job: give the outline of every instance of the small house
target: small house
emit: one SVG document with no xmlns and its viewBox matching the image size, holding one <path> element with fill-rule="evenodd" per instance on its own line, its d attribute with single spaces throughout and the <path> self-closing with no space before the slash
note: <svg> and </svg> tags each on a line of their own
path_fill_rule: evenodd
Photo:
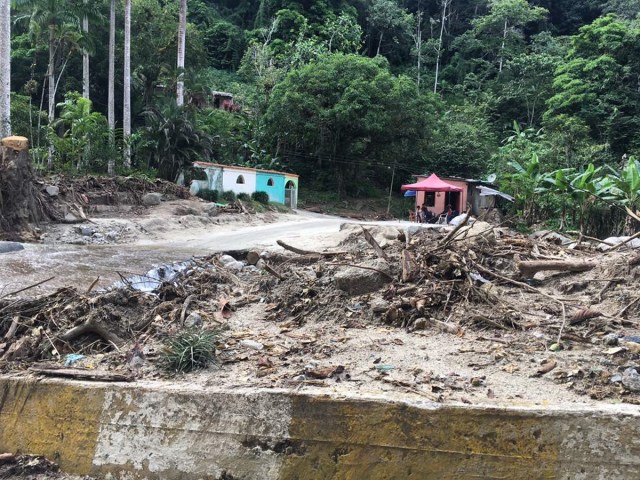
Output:
<svg viewBox="0 0 640 480">
<path fill-rule="evenodd" d="M 490 190 L 496 187 L 492 183 L 480 180 L 470 179 L 465 179 L 457 177 L 442 177 L 442 180 L 449 184 L 462 188 L 461 192 L 416 192 L 416 205 L 421 207 L 424 203 L 430 211 L 435 215 L 439 215 L 446 211 L 448 205 L 459 212 L 465 212 L 470 210 L 472 214 L 478 216 L 484 211 L 494 207 L 496 202 L 495 195 L 486 195 L 480 187 L 489 187 Z M 417 182 L 427 179 L 429 175 L 416 175 Z"/>
<path fill-rule="evenodd" d="M 233 95 L 232 93 L 217 91 L 211 91 L 212 103 L 214 108 L 220 109 L 228 111 L 237 111 L 235 103 L 234 105 Z"/>
<path fill-rule="evenodd" d="M 266 192 L 269 197 L 269 201 L 286 205 L 292 208 L 297 208 L 298 188 L 299 179 L 298 175 L 294 174 L 270 170 L 218 164 L 206 162 L 194 162 L 194 167 L 203 169 L 208 180 L 193 180 L 190 187 L 191 193 L 195 195 L 202 189 L 216 190 L 220 192 L 231 191 L 237 194 L 244 193 L 250 195 L 255 192 L 260 191 Z"/>
</svg>

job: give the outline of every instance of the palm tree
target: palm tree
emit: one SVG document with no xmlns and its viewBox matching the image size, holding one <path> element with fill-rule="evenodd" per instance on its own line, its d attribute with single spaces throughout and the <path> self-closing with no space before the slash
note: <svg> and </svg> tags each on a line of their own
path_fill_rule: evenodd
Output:
<svg viewBox="0 0 640 480">
<path fill-rule="evenodd" d="M 124 151 L 124 164 L 125 168 L 131 168 L 131 150 L 129 142 L 131 133 L 131 52 L 131 0 L 124 0 L 125 8 L 124 19 L 125 23 L 124 30 L 124 83 L 123 88 L 124 92 L 123 107 L 123 129 Z"/>
<path fill-rule="evenodd" d="M 199 127 L 192 111 L 187 108 L 179 106 L 170 98 L 142 112 L 145 118 L 145 126 L 139 130 L 140 136 L 137 151 L 142 158 L 146 158 L 149 165 L 157 167 L 159 177 L 171 181 L 176 181 L 180 173 L 195 160 L 209 160 L 213 152 L 213 138 Z"/>
<path fill-rule="evenodd" d="M 11 135 L 10 102 L 11 55 L 10 40 L 11 31 L 10 26 L 10 0 L 0 0 L 0 138 Z"/>
<path fill-rule="evenodd" d="M 56 73 L 57 59 L 61 51 L 63 42 L 70 39 L 68 25 L 75 29 L 78 25 L 78 17 L 72 6 L 67 1 L 53 0 L 15 0 L 16 5 L 31 7 L 30 21 L 48 32 L 49 56 L 47 71 L 48 97 L 48 117 L 49 125 L 53 125 L 55 118 L 55 98 L 57 86 Z M 48 154 L 48 168 L 53 169 L 53 144 L 50 142 Z"/>
<path fill-rule="evenodd" d="M 83 97 L 90 100 L 90 94 L 89 87 L 90 83 L 89 70 L 89 50 L 85 47 L 82 51 L 82 77 L 83 93 Z M 89 19 L 87 13 L 87 0 L 83 0 L 83 4 L 85 12 L 82 18 L 82 28 L 83 36 L 88 37 L 89 27 Z"/>
<path fill-rule="evenodd" d="M 176 100 L 179 107 L 184 104 L 184 71 L 185 55 L 186 33 L 187 4 L 187 0 L 180 0 L 179 22 L 178 27 L 178 40 L 177 63 L 178 74 L 177 89 L 177 95 Z"/>
<path fill-rule="evenodd" d="M 116 0 L 110 0 L 109 44 L 108 75 L 108 122 L 111 144 L 114 144 L 115 128 L 115 26 L 116 18 L 115 14 L 116 4 Z M 113 154 L 109 157 L 108 164 L 108 175 L 114 175 L 115 171 L 115 159 Z"/>
</svg>

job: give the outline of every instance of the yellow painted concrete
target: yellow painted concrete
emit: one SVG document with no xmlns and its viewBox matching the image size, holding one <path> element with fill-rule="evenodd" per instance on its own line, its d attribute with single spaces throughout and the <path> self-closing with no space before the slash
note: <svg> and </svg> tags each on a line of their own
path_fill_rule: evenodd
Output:
<svg viewBox="0 0 640 480">
<path fill-rule="evenodd" d="M 112 472 L 116 478 L 177 480 L 235 478 L 245 480 L 455 480 L 501 479 L 516 480 L 637 480 L 640 476 L 640 412 L 634 407 L 613 406 L 598 408 L 494 408 L 450 406 L 299 394 L 291 392 L 259 390 L 204 391 L 197 388 L 171 389 L 159 384 L 149 386 L 92 384 L 75 382 L 0 378 L 0 451 L 40 454 L 59 463 L 63 471 L 75 474 L 93 474 L 99 477 Z"/>
<path fill-rule="evenodd" d="M 78 474 L 88 474 L 91 470 L 99 428 L 100 416 L 103 404 L 104 390 L 71 383 L 38 383 L 32 380 L 11 380 L 1 379 L 0 384 L 0 452 L 24 453 L 43 455 L 52 460 L 58 462 L 62 470 Z"/>
<path fill-rule="evenodd" d="M 550 422 L 532 415 L 515 415 L 511 412 L 466 410 L 450 408 L 429 409 L 383 402 L 353 401 L 337 402 L 333 399 L 295 397 L 289 434 L 301 455 L 288 455 L 279 478 L 291 480 L 333 479 L 340 480 L 354 480 L 413 479 L 417 480 L 514 479 L 555 479 L 560 443 Z"/>
</svg>

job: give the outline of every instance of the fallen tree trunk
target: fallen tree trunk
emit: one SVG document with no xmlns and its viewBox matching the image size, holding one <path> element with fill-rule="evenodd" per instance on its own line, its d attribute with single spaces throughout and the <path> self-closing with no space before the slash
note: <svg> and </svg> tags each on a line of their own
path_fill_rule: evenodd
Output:
<svg viewBox="0 0 640 480">
<path fill-rule="evenodd" d="M 557 261 L 551 260 L 541 260 L 537 261 L 523 261 L 518 264 L 518 270 L 523 277 L 530 278 L 534 276 L 536 272 L 545 271 L 576 272 L 582 272 L 590 270 L 594 268 L 596 264 L 592 262 L 578 261 L 567 261 L 561 260 Z"/>
<path fill-rule="evenodd" d="M 317 252 L 304 250 L 287 244 L 281 240 L 277 240 L 277 244 L 283 248 L 297 254 L 302 255 L 310 255 L 328 257 L 332 257 L 342 255 L 347 252 Z"/>
<path fill-rule="evenodd" d="M 131 375 L 95 370 L 86 370 L 67 368 L 48 368 L 32 367 L 28 369 L 36 374 L 53 377 L 59 377 L 83 380 L 90 380 L 108 382 L 130 382 L 134 381 L 134 377 Z"/>
</svg>

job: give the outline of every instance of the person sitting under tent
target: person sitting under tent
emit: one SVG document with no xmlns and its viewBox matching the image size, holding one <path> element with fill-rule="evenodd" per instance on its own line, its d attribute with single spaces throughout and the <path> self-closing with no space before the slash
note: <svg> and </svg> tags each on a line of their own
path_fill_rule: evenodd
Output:
<svg viewBox="0 0 640 480">
<path fill-rule="evenodd" d="M 432 212 L 428 209 L 426 205 L 423 204 L 422 209 L 422 223 L 428 223 L 432 220 L 433 216 Z"/>
<path fill-rule="evenodd" d="M 447 224 L 449 224 L 453 218 L 457 217 L 460 214 L 458 210 L 454 208 L 451 207 L 451 205 L 448 206 L 447 216 L 446 218 Z"/>
</svg>

